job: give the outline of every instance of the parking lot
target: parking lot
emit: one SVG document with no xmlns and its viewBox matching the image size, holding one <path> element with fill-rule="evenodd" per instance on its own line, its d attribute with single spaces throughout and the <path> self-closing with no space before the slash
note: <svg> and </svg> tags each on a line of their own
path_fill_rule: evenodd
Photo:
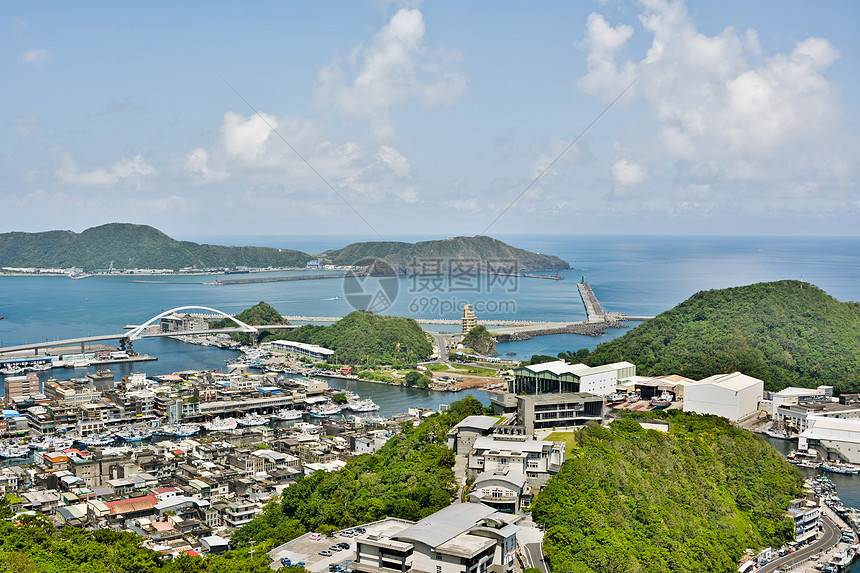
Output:
<svg viewBox="0 0 860 573">
<path fill-rule="evenodd" d="M 308 533 L 274 549 L 268 553 L 273 558 L 272 569 L 279 569 L 282 565 L 282 559 L 289 558 L 293 564 L 303 562 L 306 569 L 314 573 L 327 573 L 331 566 L 339 565 L 343 570 L 349 569 L 349 565 L 355 558 L 356 543 L 353 537 L 345 536 L 339 531 L 336 537 L 330 537 L 323 535 Z M 348 546 L 344 549 L 337 550 L 332 547 L 341 543 Z M 332 555 L 320 555 L 320 551 L 324 552 L 328 551 Z M 319 539 L 313 538 L 319 535 Z"/>
</svg>

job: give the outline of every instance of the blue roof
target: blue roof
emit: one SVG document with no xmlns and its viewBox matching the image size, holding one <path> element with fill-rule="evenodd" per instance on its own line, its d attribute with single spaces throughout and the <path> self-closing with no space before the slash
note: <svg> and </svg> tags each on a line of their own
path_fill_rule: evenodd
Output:
<svg viewBox="0 0 860 573">
<path fill-rule="evenodd" d="M 264 387 L 258 387 L 257 390 L 262 393 L 264 392 L 277 393 L 278 393 L 282 390 L 278 387 L 274 386 L 268 386 Z"/>
<path fill-rule="evenodd" d="M 19 417 L 23 415 L 19 412 L 15 410 L 7 410 L 3 409 L 2 413 L 4 417 Z"/>
</svg>

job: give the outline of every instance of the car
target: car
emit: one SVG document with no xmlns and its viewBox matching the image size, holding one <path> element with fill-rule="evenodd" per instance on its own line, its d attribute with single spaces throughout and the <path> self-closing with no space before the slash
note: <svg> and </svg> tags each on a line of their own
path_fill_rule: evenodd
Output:
<svg viewBox="0 0 860 573">
<path fill-rule="evenodd" d="M 356 534 L 362 534 L 366 533 L 366 529 L 362 527 L 355 527 L 354 530 Z"/>
<path fill-rule="evenodd" d="M 344 549 L 339 545 L 341 544 L 330 545 L 329 549 L 333 551 L 340 551 Z"/>
<path fill-rule="evenodd" d="M 332 555 L 332 551 L 328 550 L 329 549 L 325 549 L 318 552 L 319 555 L 328 557 Z"/>
<path fill-rule="evenodd" d="M 341 542 L 337 544 L 337 546 L 344 550 L 345 550 L 349 549 L 350 545 L 350 544 L 345 542 Z"/>
<path fill-rule="evenodd" d="M 292 566 L 291 559 L 287 557 L 281 559 L 281 564 L 284 566 Z"/>
<path fill-rule="evenodd" d="M 314 532 L 309 535 L 309 539 L 313 541 L 314 541 L 322 539 L 322 535 L 319 533 Z"/>
</svg>

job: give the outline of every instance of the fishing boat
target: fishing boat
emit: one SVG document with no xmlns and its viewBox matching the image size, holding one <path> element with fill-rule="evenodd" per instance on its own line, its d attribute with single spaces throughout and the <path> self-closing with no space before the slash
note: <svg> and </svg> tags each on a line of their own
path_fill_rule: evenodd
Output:
<svg viewBox="0 0 860 573">
<path fill-rule="evenodd" d="M 836 462 L 826 462 L 821 464 L 820 469 L 826 472 L 843 474 L 854 475 L 860 473 L 860 466 L 858 466 L 851 464 Z"/>
<path fill-rule="evenodd" d="M 611 404 L 620 403 L 626 401 L 628 397 L 626 393 L 615 392 L 617 393 L 610 394 L 606 399 L 606 402 Z"/>
<path fill-rule="evenodd" d="M 217 418 L 203 425 L 203 428 L 209 431 L 225 431 L 237 429 L 237 419 L 230 417 L 228 418 Z"/>
<path fill-rule="evenodd" d="M 29 445 L 38 451 L 45 451 L 50 450 L 61 451 L 71 448 L 74 444 L 74 440 L 69 438 L 64 438 L 56 436 L 46 436 L 39 440 L 31 441 Z"/>
<path fill-rule="evenodd" d="M 132 427 L 132 428 L 115 433 L 116 436 L 127 442 L 139 442 L 150 438 L 154 435 L 153 431 L 137 427 Z"/>
<path fill-rule="evenodd" d="M 270 419 L 274 421 L 284 421 L 299 420 L 302 418 L 303 412 L 298 410 L 292 409 L 282 409 L 270 415 Z"/>
<path fill-rule="evenodd" d="M 671 405 L 672 401 L 672 396 L 669 392 L 663 391 L 660 396 L 656 396 L 651 399 L 650 403 L 653 409 L 666 409 Z"/>
<path fill-rule="evenodd" d="M 83 437 L 76 440 L 82 445 L 90 447 L 107 446 L 112 444 L 117 440 L 112 435 L 105 433 L 98 433 Z"/>
<path fill-rule="evenodd" d="M 361 412 L 370 412 L 377 411 L 381 408 L 370 399 L 366 399 L 356 402 L 351 402 L 347 407 L 354 412 L 360 413 Z"/>
<path fill-rule="evenodd" d="M 29 447 L 25 445 L 5 445 L 0 448 L 0 457 L 5 458 L 21 458 L 29 456 Z"/>
<path fill-rule="evenodd" d="M 324 416 L 327 416 L 339 414 L 341 412 L 341 408 L 334 404 L 326 404 L 322 405 L 315 409 L 315 412 Z"/>
<path fill-rule="evenodd" d="M 252 427 L 264 425 L 269 423 L 269 419 L 258 414 L 254 413 L 250 413 L 245 416 L 236 420 L 238 425 L 246 427 Z"/>
<path fill-rule="evenodd" d="M 200 430 L 200 426 L 196 424 L 184 424 L 180 423 L 178 424 L 169 424 L 162 426 L 156 430 L 156 434 L 176 437 L 188 437 L 197 434 Z"/>
</svg>

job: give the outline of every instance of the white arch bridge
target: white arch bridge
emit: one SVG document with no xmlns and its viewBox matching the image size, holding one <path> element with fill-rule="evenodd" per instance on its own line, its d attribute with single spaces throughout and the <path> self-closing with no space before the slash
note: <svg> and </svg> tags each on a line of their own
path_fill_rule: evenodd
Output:
<svg viewBox="0 0 860 573">
<path fill-rule="evenodd" d="M 36 354 L 41 349 L 80 344 L 82 353 L 87 343 L 114 340 L 118 340 L 122 349 L 131 350 L 133 341 L 144 338 L 149 338 L 184 335 L 201 335 L 223 333 L 244 332 L 252 335 L 255 339 L 262 330 L 287 329 L 297 328 L 297 325 L 249 325 L 222 311 L 213 308 L 195 305 L 177 307 L 163 312 L 151 318 L 144 323 L 120 334 L 100 335 L 41 342 L 5 347 L 0 347 L 0 354 L 5 354 L 33 350 Z M 161 319 L 183 311 L 192 310 L 202 310 L 233 321 L 237 326 L 225 328 L 172 331 L 153 331 L 149 327 Z"/>
</svg>

